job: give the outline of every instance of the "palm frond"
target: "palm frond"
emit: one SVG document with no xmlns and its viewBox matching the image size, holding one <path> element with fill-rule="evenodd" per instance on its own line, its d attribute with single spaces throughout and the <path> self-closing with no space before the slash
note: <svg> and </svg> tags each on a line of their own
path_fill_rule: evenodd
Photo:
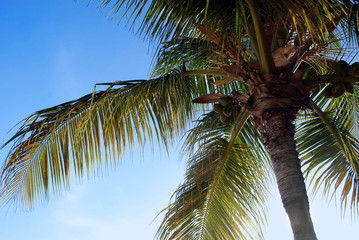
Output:
<svg viewBox="0 0 359 240">
<path fill-rule="evenodd" d="M 185 128 L 196 111 L 191 99 L 203 94 L 208 88 L 202 89 L 197 86 L 198 80 L 187 76 L 183 77 L 179 70 L 165 76 L 150 80 L 127 81 L 113 83 L 107 90 L 94 92 L 76 100 L 36 112 L 25 120 L 19 130 L 6 144 L 14 143 L 2 170 L 1 179 L 0 199 L 1 203 L 16 203 L 23 207 L 32 207 L 37 202 L 46 200 L 50 186 L 56 194 L 69 185 L 70 169 L 73 167 L 75 173 L 80 179 L 86 171 L 89 176 L 101 172 L 101 165 L 110 167 L 117 163 L 109 159 L 117 160 L 124 152 L 125 148 L 132 148 L 137 140 L 140 147 L 155 137 L 166 146 L 175 136 Z"/>
<path fill-rule="evenodd" d="M 128 22 L 133 24 L 138 18 L 143 18 L 139 31 L 146 36 L 163 41 L 173 37 L 184 36 L 193 36 L 198 25 L 207 25 L 212 29 L 216 29 L 223 33 L 227 31 L 229 26 L 236 30 L 237 34 L 241 36 L 244 30 L 249 34 L 251 26 L 247 21 L 251 22 L 249 7 L 251 1 L 236 1 L 232 0 L 224 2 L 219 0 L 204 0 L 168 1 L 160 0 L 150 1 L 144 0 L 140 1 L 134 0 L 100 0 L 98 5 L 101 10 L 107 10 L 111 16 L 122 15 L 121 20 L 124 16 L 128 16 Z M 352 1 L 342 0 L 329 1 L 327 0 L 320 0 L 316 1 L 312 0 L 305 1 L 287 0 L 276 1 L 272 0 L 261 0 L 256 2 L 256 6 L 264 24 L 270 24 L 279 21 L 286 24 L 296 31 L 299 35 L 308 32 L 315 38 L 321 38 L 331 31 L 328 23 L 338 24 L 338 19 L 343 29 L 347 29 L 351 40 L 358 35 L 358 4 Z"/>
<path fill-rule="evenodd" d="M 212 111 L 204 115 L 197 120 L 197 124 L 188 132 L 183 147 L 183 153 L 194 154 L 195 150 L 206 146 L 207 142 L 215 139 L 219 137 L 225 138 L 231 133 L 232 129 L 231 125 L 224 124 L 220 122 L 218 113 Z M 262 137 L 260 133 L 255 133 L 251 118 L 250 116 L 246 122 L 243 125 L 241 130 L 237 137 L 242 144 L 247 146 L 252 149 L 257 149 L 251 153 L 259 159 L 262 159 L 263 163 L 267 165 L 266 167 L 270 168 L 270 163 L 269 156 L 265 147 L 261 141 Z M 243 116 L 241 112 L 239 116 Z"/>
<path fill-rule="evenodd" d="M 206 69 L 221 66 L 217 63 L 229 64 L 228 60 L 228 56 L 221 52 L 221 48 L 209 41 L 198 38 L 191 38 L 185 37 L 180 39 L 174 39 L 168 42 L 163 43 L 158 50 L 158 53 L 156 57 L 156 61 L 152 75 L 160 75 L 169 70 L 177 67 L 183 65 L 186 69 L 197 70 L 202 69 Z"/>
<path fill-rule="evenodd" d="M 230 73 L 221 67 L 227 68 L 235 67 L 235 63 L 239 60 L 233 56 L 238 54 L 234 52 L 233 47 L 225 48 L 205 39 L 199 38 L 182 37 L 163 43 L 158 50 L 152 76 L 162 75 L 170 69 L 177 68 L 181 68 L 186 76 L 196 75 L 196 78 L 203 79 L 203 82 L 212 83 L 214 84 L 208 87 L 208 93 L 215 92 L 225 94 L 229 94 L 234 90 L 240 90 L 245 93 L 249 88 L 242 82 L 237 82 L 243 80 L 240 77 Z M 248 59 L 247 50 L 242 52 L 240 57 L 241 61 Z"/>
<path fill-rule="evenodd" d="M 357 122 L 358 114 L 357 107 L 358 101 L 354 95 L 352 96 L 345 96 L 339 99 L 332 99 L 330 100 L 317 96 L 316 99 L 318 106 L 314 105 L 315 113 L 309 114 L 304 118 L 299 121 L 297 133 L 298 150 L 301 157 L 306 176 L 310 178 L 314 192 L 323 190 L 323 194 L 332 199 L 337 191 L 341 189 L 340 199 L 344 210 L 349 206 L 355 213 L 358 209 L 359 195 L 359 156 L 359 142 L 357 136 Z"/>
<path fill-rule="evenodd" d="M 359 44 L 359 5 L 356 1 L 352 1 L 344 0 L 346 1 L 341 1 L 344 6 L 344 9 L 346 9 L 345 20 L 341 25 L 345 32 L 347 37 L 348 37 L 350 43 L 354 43 L 353 45 L 357 47 Z"/>
<path fill-rule="evenodd" d="M 200 146 L 198 151 L 189 159 L 185 183 L 180 186 L 175 194 L 175 200 L 170 205 L 158 233 L 159 239 L 243 239 L 257 237 L 262 238 L 260 227 L 264 220 L 263 204 L 267 190 L 265 186 L 268 177 L 268 173 L 263 160 L 253 155 L 254 150 L 249 146 L 244 145 L 241 139 L 237 134 L 242 131 L 248 119 L 249 114 L 243 113 L 233 128 L 226 125 L 219 126 L 215 118 L 215 114 L 212 112 L 202 117 L 195 128 L 190 131 L 188 142 L 197 141 Z M 196 140 L 192 138 L 197 136 Z"/>
</svg>

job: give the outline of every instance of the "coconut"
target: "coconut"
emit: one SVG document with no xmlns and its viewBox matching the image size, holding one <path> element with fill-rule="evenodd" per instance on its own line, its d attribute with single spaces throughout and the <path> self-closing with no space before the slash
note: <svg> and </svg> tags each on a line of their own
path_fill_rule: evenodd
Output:
<svg viewBox="0 0 359 240">
<path fill-rule="evenodd" d="M 353 94 L 354 92 L 354 84 L 349 82 L 345 82 L 343 83 L 345 86 L 345 91 L 350 94 Z"/>
<path fill-rule="evenodd" d="M 359 77 L 359 62 L 354 62 L 356 63 L 351 64 L 349 68 L 349 73 L 350 75 L 355 77 Z"/>
<path fill-rule="evenodd" d="M 228 117 L 232 114 L 232 110 L 230 105 L 226 107 L 225 107 L 223 111 L 223 114 L 227 117 Z"/>
<path fill-rule="evenodd" d="M 335 63 L 334 68 L 334 70 L 337 75 L 342 75 L 342 76 L 346 75 L 349 71 L 349 67 L 348 63 L 342 60 Z"/>
<path fill-rule="evenodd" d="M 220 117 L 220 120 L 223 124 L 227 124 L 231 122 L 231 118 L 230 117 L 226 117 L 223 113 Z"/>
<path fill-rule="evenodd" d="M 323 92 L 325 97 L 327 98 L 331 98 L 332 97 L 332 93 L 333 85 L 331 84 L 327 86 L 326 86 Z"/>
<path fill-rule="evenodd" d="M 219 104 L 220 104 L 224 107 L 225 107 L 231 102 L 230 98 L 226 97 L 223 97 L 219 99 Z"/>
<path fill-rule="evenodd" d="M 338 83 L 334 84 L 331 92 L 331 96 L 335 98 L 337 98 L 343 95 L 346 89 L 344 84 L 342 83 Z"/>
<path fill-rule="evenodd" d="M 222 105 L 217 103 L 218 104 L 214 104 L 213 106 L 213 110 L 218 113 L 222 113 L 224 108 Z"/>
</svg>

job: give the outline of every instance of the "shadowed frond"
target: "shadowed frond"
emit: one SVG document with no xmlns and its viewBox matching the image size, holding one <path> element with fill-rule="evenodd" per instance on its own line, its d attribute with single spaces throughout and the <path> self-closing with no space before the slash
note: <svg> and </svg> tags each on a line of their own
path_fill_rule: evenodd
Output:
<svg viewBox="0 0 359 240">
<path fill-rule="evenodd" d="M 108 159 L 117 159 L 123 154 L 126 147 L 132 148 L 137 140 L 139 146 L 144 146 L 146 140 L 151 140 L 155 137 L 165 145 L 187 126 L 188 122 L 193 116 L 195 108 L 191 100 L 207 92 L 206 84 L 197 84 L 200 80 L 188 76 L 184 77 L 179 70 L 165 76 L 150 80 L 115 82 L 105 91 L 98 91 L 75 100 L 50 108 L 39 111 L 27 118 L 16 134 L 6 143 L 15 142 L 3 167 L 1 177 L 0 202 L 5 203 L 16 202 L 22 207 L 32 207 L 35 202 L 45 200 L 51 185 L 55 194 L 69 185 L 69 173 L 72 165 L 76 175 L 81 178 L 85 170 L 89 176 L 101 172 L 101 165 L 108 166 L 116 165 L 116 161 L 112 162 Z M 198 86 L 204 86 L 203 90 Z"/>
<path fill-rule="evenodd" d="M 326 99 L 317 97 L 317 101 L 323 110 L 314 104 L 315 113 L 307 114 L 305 118 L 299 121 L 297 133 L 298 150 L 300 153 L 305 173 L 311 180 L 312 186 L 315 192 L 322 190 L 325 195 L 332 199 L 337 191 L 341 188 L 341 194 L 340 198 L 343 209 L 349 207 L 356 213 L 358 209 L 359 193 L 359 145 L 357 131 L 357 122 L 358 116 L 356 95 L 348 96 L 347 95 L 339 99 Z"/>
<path fill-rule="evenodd" d="M 260 227 L 265 219 L 263 204 L 265 200 L 266 190 L 265 185 L 268 175 L 267 169 L 262 160 L 254 155 L 255 150 L 243 144 L 240 137 L 236 137 L 248 120 L 248 114 L 243 112 L 234 128 L 224 125 L 219 126 L 215 118 L 215 114 L 211 112 L 200 119 L 196 127 L 190 131 L 188 142 L 198 141 L 199 150 L 189 159 L 185 183 L 181 185 L 175 194 L 175 200 L 170 205 L 158 233 L 159 239 L 231 239 L 262 238 Z"/>
</svg>

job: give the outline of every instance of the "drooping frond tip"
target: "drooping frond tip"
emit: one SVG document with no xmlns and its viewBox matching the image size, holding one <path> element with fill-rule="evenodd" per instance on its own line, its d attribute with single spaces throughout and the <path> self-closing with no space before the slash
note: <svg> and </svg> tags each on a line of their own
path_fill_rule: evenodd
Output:
<svg viewBox="0 0 359 240">
<path fill-rule="evenodd" d="M 207 148 L 201 148 L 190 160 L 186 175 L 186 181 L 179 188 L 176 193 L 174 202 L 170 204 L 158 234 L 161 239 L 244 239 L 249 236 L 253 237 L 256 236 L 261 238 L 260 226 L 263 222 L 264 213 L 262 208 L 265 196 L 265 192 L 263 183 L 265 176 L 256 163 L 251 157 L 246 148 L 238 145 L 231 147 L 231 152 L 226 159 L 221 158 L 226 150 L 228 142 L 223 139 L 219 138 L 207 143 Z"/>
<path fill-rule="evenodd" d="M 253 147 L 256 141 L 250 142 L 246 137 L 251 127 L 248 120 L 248 114 L 244 113 L 239 117 L 235 127 L 228 125 L 224 125 L 219 122 L 215 112 L 210 112 L 198 120 L 196 126 L 188 134 L 186 151 L 191 150 L 196 145 L 198 150 L 189 158 L 185 182 L 178 188 L 174 196 L 174 200 L 166 210 L 165 218 L 158 232 L 158 238 L 163 239 L 233 239 L 262 238 L 261 226 L 265 220 L 263 205 L 267 191 L 264 184 L 268 179 L 268 169 L 262 158 L 255 154 L 262 151 Z"/>
<path fill-rule="evenodd" d="M 193 107 L 191 100 L 200 94 L 194 84 L 195 79 L 188 77 L 182 77 L 181 72 L 176 70 L 164 76 L 149 80 L 127 81 L 112 83 L 107 90 L 94 92 L 76 100 L 37 112 L 25 120 L 19 130 L 6 144 L 14 143 L 9 155 L 2 170 L 0 196 L 1 203 L 17 203 L 22 207 L 31 207 L 47 198 L 50 188 L 56 193 L 69 186 L 69 177 L 72 168 L 77 176 L 81 178 L 85 172 L 89 176 L 101 172 L 101 166 L 115 166 L 117 161 L 122 155 L 126 147 L 132 148 L 136 142 L 141 146 L 155 137 L 165 145 L 177 134 L 182 131 L 192 117 Z"/>
</svg>

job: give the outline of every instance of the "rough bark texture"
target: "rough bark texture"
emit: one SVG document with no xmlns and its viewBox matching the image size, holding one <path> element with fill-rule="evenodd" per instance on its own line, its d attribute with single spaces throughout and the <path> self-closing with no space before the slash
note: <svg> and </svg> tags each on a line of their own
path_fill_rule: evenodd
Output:
<svg viewBox="0 0 359 240">
<path fill-rule="evenodd" d="M 301 169 L 295 142 L 294 137 L 294 126 L 291 121 L 294 117 L 289 113 L 290 111 L 280 110 L 272 110 L 266 113 L 264 119 L 264 125 L 266 141 L 266 146 L 269 151 L 283 205 L 289 217 L 295 240 L 317 240 L 312 221 L 310 216 L 308 199 L 303 176 Z"/>
</svg>

